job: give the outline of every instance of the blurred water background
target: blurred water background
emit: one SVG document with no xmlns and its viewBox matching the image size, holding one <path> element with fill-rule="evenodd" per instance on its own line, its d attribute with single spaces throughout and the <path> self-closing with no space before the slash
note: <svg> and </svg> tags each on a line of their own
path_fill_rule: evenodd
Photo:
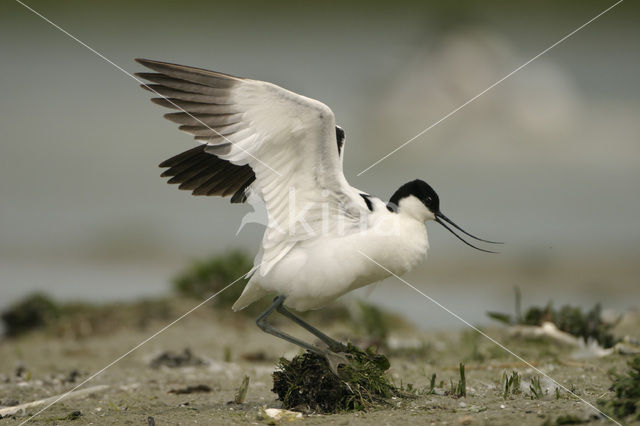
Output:
<svg viewBox="0 0 640 426">
<path fill-rule="evenodd" d="M 625 2 L 360 177 L 359 172 L 609 6 L 614 2 L 592 0 L 580 2 L 378 2 L 328 3 L 131 2 L 28 1 L 32 7 L 130 72 L 143 71 L 133 60 L 134 56 L 170 61 L 268 81 L 329 104 L 347 135 L 345 173 L 352 185 L 387 199 L 400 184 L 417 177 L 426 180 L 439 192 L 444 213 L 475 234 L 508 242 L 501 255 L 486 255 L 467 248 L 434 223 L 428 226 L 432 248 L 428 261 L 406 279 L 472 323 L 487 323 L 485 311 L 511 309 L 514 285 L 522 287 L 524 304 L 567 303 L 588 306 L 600 301 L 605 308 L 622 310 L 640 301 L 640 196 L 640 84 L 640 4 Z M 250 224 L 236 236 L 237 225 L 250 207 L 215 198 L 196 197 L 167 185 L 159 176 L 158 162 L 194 145 L 192 139 L 161 118 L 162 109 L 151 104 L 137 83 L 12 0 L 0 3 L 0 309 L 37 289 L 61 299 L 125 300 L 167 292 L 170 276 L 189 260 L 239 247 L 255 254 L 263 228 Z M 459 321 L 394 279 L 379 284 L 368 300 L 403 313 L 424 327 L 459 327 Z"/>
</svg>

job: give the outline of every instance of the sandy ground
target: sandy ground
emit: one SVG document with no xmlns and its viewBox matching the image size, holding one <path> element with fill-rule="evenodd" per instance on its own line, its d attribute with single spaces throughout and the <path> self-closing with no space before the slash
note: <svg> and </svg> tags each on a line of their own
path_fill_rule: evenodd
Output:
<svg viewBox="0 0 640 426">
<path fill-rule="evenodd" d="M 267 424 L 258 417 L 262 407 L 280 407 L 272 388 L 271 376 L 278 356 L 293 357 L 297 352 L 295 347 L 264 334 L 248 319 L 239 314 L 216 311 L 206 305 L 111 366 L 80 389 L 103 384 L 109 387 L 91 394 L 60 401 L 31 419 L 32 424 L 147 424 L 150 416 L 158 424 Z M 571 414 L 595 424 L 604 424 L 586 404 L 563 391 L 556 395 L 554 382 L 543 378 L 541 382 L 545 395 L 540 399 L 532 399 L 528 390 L 529 381 L 536 373 L 483 337 L 468 331 L 427 332 L 405 329 L 392 332 L 395 349 L 390 352 L 391 375 L 396 384 L 420 390 L 428 389 L 432 374 L 437 373 L 438 393 L 428 395 L 421 393 L 414 398 L 389 400 L 389 404 L 369 411 L 329 415 L 307 414 L 296 423 L 349 425 L 368 424 L 505 424 L 541 425 L 548 420 L 554 422 L 559 416 Z M 71 389 L 161 328 L 164 324 L 158 321 L 141 327 L 120 328 L 96 337 L 78 339 L 38 332 L 17 339 L 0 341 L 0 405 L 14 405 L 57 395 Z M 490 329 L 486 331 L 590 403 L 609 395 L 609 368 L 625 371 L 627 356 L 616 354 L 601 358 L 575 359 L 571 357 L 572 349 L 543 341 L 525 341 L 508 337 L 505 329 Z M 182 352 L 185 347 L 207 362 L 204 366 L 150 368 L 150 361 L 164 351 Z M 523 393 L 504 399 L 501 390 L 502 373 L 517 370 L 523 378 Z M 443 394 L 458 378 L 458 362 L 466 363 L 467 397 L 459 398 Z M 0 426 L 20 424 L 45 406 L 39 406 L 0 420 Z M 245 404 L 230 404 L 245 374 L 251 378 Z M 170 391 L 198 385 L 208 385 L 210 392 L 177 394 Z M 353 332 L 346 327 L 335 324 L 325 330 L 342 339 Z M 284 321 L 278 321 L 285 330 L 304 336 Z M 638 333 L 640 322 L 626 325 L 627 331 Z M 68 416 L 75 411 L 82 413 L 74 421 Z M 176 313 L 190 305 L 185 302 L 176 307 Z"/>
</svg>

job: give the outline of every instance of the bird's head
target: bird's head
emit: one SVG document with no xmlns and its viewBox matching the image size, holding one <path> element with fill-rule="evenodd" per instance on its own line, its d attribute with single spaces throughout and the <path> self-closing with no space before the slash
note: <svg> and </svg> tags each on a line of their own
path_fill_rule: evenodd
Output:
<svg viewBox="0 0 640 426">
<path fill-rule="evenodd" d="M 440 201 L 439 197 L 433 188 L 428 184 L 422 180 L 416 179 L 401 186 L 392 196 L 387 206 L 390 211 L 409 216 L 422 222 L 433 220 L 443 226 L 455 236 L 466 244 L 478 250 L 488 252 L 495 253 L 495 252 L 479 248 L 471 244 L 458 235 L 450 228 L 445 224 L 447 223 L 468 236 L 477 240 L 493 244 L 503 244 L 479 238 L 465 231 L 444 215 L 440 210 Z"/>
</svg>

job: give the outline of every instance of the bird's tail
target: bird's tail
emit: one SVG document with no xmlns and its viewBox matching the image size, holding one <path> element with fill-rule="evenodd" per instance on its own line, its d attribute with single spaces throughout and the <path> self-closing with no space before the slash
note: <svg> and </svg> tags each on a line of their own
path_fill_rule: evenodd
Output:
<svg viewBox="0 0 640 426">
<path fill-rule="evenodd" d="M 253 280 L 250 280 L 245 287 L 242 293 L 233 305 L 232 308 L 233 311 L 237 311 L 243 309 L 249 305 L 255 302 L 268 294 L 268 291 L 263 289 L 262 287 Z"/>
</svg>

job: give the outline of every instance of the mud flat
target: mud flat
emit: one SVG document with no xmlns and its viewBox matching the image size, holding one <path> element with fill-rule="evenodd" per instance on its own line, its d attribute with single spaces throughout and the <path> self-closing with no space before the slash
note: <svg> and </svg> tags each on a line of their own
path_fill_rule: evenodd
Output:
<svg viewBox="0 0 640 426">
<path fill-rule="evenodd" d="M 272 390 L 272 374 L 279 356 L 292 357 L 298 353 L 297 348 L 262 333 L 248 317 L 221 310 L 203 307 L 149 341 L 83 385 L 85 380 L 143 341 L 170 321 L 158 318 L 139 324 L 91 333 L 68 332 L 63 329 L 34 331 L 19 337 L 0 341 L 0 410 L 42 400 L 46 402 L 19 410 L 0 419 L 0 426 L 18 424 L 47 406 L 55 397 L 75 388 L 89 390 L 57 402 L 32 419 L 31 424 L 268 424 L 262 410 L 281 407 Z M 595 405 L 598 399 L 610 397 L 611 369 L 624 373 L 631 356 L 618 353 L 600 357 L 575 357 L 575 348 L 542 338 L 513 337 L 502 327 L 484 330 L 573 392 L 574 396 L 475 332 L 464 330 L 425 332 L 403 327 L 391 331 L 384 351 L 391 363 L 389 374 L 395 384 L 412 397 L 395 397 L 370 410 L 326 415 L 304 412 L 298 424 L 522 424 L 527 425 L 556 424 L 566 420 L 603 424 L 608 422 L 577 397 Z M 355 344 L 364 341 L 352 328 L 341 322 L 325 326 L 326 331 L 339 338 L 354 337 Z M 623 333 L 639 337 L 640 317 L 635 313 L 620 324 Z M 167 318 L 185 311 L 194 304 L 188 300 L 168 301 Z M 243 404 L 232 402 L 245 376 L 251 378 Z M 460 380 L 459 363 L 465 364 L 466 397 L 455 390 Z M 515 370 L 520 382 L 505 395 L 505 377 L 513 376 Z M 282 321 L 285 331 L 307 337 Z"/>
</svg>

